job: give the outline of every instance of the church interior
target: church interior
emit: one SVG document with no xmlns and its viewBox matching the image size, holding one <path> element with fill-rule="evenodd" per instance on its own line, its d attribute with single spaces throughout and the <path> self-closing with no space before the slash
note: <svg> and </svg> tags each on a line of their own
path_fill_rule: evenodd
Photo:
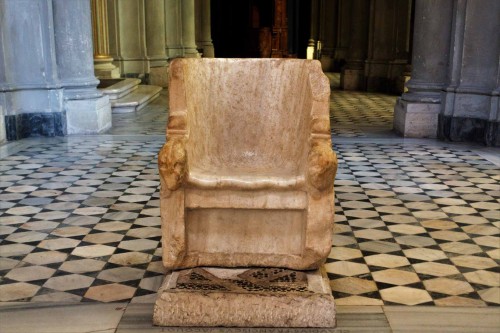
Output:
<svg viewBox="0 0 500 333">
<path fill-rule="evenodd" d="M 500 108 L 500 2 L 491 0 L 0 0 L 0 332 L 357 332 L 498 332 L 500 325 Z M 331 91 L 329 105 L 332 145 L 339 161 L 335 184 L 335 212 L 332 248 L 324 265 L 337 309 L 337 329 L 304 329 L 172 328 L 151 326 L 152 307 L 166 272 L 162 262 L 158 153 L 164 144 L 169 111 L 168 71 L 174 58 L 275 58 L 316 59 L 328 78 Z"/>
</svg>

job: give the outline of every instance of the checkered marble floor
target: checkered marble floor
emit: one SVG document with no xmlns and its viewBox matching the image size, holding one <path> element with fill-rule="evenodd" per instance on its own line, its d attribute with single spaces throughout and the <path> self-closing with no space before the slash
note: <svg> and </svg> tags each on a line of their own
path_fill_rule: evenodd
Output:
<svg viewBox="0 0 500 333">
<path fill-rule="evenodd" d="M 108 302 L 115 301 L 152 302 L 165 272 L 161 263 L 159 203 L 156 155 L 164 141 L 165 109 L 156 104 L 135 115 L 114 116 L 115 126 L 111 135 L 57 138 L 37 138 L 18 141 L 0 147 L 0 301 L 91 301 Z M 343 305 L 387 305 L 488 306 L 500 304 L 500 205 L 500 168 L 494 157 L 496 150 L 461 144 L 452 145 L 432 140 L 411 140 L 395 139 L 391 136 L 372 138 L 370 132 L 363 132 L 367 138 L 334 136 L 334 147 L 338 154 L 340 167 L 336 181 L 337 211 L 332 250 L 326 265 L 336 302 Z M 361 103 L 369 104 L 368 98 L 361 94 L 356 97 Z M 364 123 L 364 117 L 353 117 L 353 122 Z M 141 126 L 133 120 L 141 118 Z M 380 95 L 381 102 L 389 97 Z"/>
<path fill-rule="evenodd" d="M 500 304 L 499 246 L 500 210 L 500 171 L 498 167 L 466 147 L 452 148 L 445 145 L 438 146 L 422 144 L 375 144 L 367 143 L 339 143 L 334 147 L 339 154 L 339 169 L 335 186 L 337 199 L 335 224 L 334 245 L 326 265 L 337 302 L 344 305 L 376 305 L 389 304 L 461 306 L 479 306 Z"/>
<path fill-rule="evenodd" d="M 397 96 L 374 93 L 355 91 L 346 91 L 340 90 L 340 73 L 327 73 L 332 89 L 330 105 L 330 115 L 332 126 L 332 134 L 337 137 L 380 137 L 395 136 L 392 132 L 393 111 Z"/>
</svg>

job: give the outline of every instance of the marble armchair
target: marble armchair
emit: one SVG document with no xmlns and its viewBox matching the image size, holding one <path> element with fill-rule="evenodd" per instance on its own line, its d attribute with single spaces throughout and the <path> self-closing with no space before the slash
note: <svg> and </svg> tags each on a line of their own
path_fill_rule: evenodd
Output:
<svg viewBox="0 0 500 333">
<path fill-rule="evenodd" d="M 167 131 L 167 142 L 159 153 L 159 166 L 161 182 L 161 205 L 163 261 L 167 268 L 176 269 L 200 266 L 241 267 L 257 266 L 282 267 L 301 270 L 318 268 L 330 253 L 334 213 L 334 195 L 333 184 L 337 168 L 337 158 L 331 147 L 329 112 L 330 87 L 318 61 L 290 59 L 176 59 L 171 63 L 169 80 L 170 110 Z"/>
</svg>

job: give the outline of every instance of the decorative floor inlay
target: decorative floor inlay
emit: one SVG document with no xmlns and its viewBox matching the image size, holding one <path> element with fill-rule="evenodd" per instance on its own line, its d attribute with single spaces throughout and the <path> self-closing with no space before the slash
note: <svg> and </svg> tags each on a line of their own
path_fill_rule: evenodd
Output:
<svg viewBox="0 0 500 333">
<path fill-rule="evenodd" d="M 201 290 L 212 291 L 237 292 L 255 292 L 278 293 L 303 292 L 310 292 L 308 289 L 308 281 L 306 272 L 277 268 L 236 269 L 198 268 L 179 271 L 176 286 L 170 289 L 196 292 Z M 232 272 L 230 276 L 227 275 L 222 277 L 218 276 L 221 271 L 225 273 Z"/>
<path fill-rule="evenodd" d="M 339 305 L 413 304 L 447 306 L 483 306 L 500 304 L 500 167 L 483 158 L 476 146 L 452 145 L 428 139 L 424 144 L 413 144 L 411 140 L 394 139 L 382 141 L 354 138 L 333 137 L 339 160 L 339 170 L 336 182 L 336 216 L 332 250 L 326 265 L 334 297 Z M 164 141 L 164 122 L 155 124 L 156 117 L 166 117 L 165 110 L 154 104 L 141 111 L 146 114 L 128 115 L 128 123 L 114 129 L 119 132 L 141 134 L 141 125 L 133 124 L 133 117 L 143 117 L 161 136 L 141 135 L 134 137 L 119 135 L 28 139 L 1 147 L 0 176 L 0 301 L 113 301 L 154 302 L 156 293 L 164 278 L 165 271 L 161 262 L 158 179 L 156 155 Z M 350 97 L 334 91 L 331 99 Z M 394 97 L 379 95 L 380 100 Z"/>
</svg>

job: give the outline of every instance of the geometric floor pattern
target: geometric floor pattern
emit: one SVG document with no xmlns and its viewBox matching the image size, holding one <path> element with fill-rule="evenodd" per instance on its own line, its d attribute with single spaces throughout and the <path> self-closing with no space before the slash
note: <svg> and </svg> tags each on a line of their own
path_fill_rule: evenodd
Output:
<svg viewBox="0 0 500 333">
<path fill-rule="evenodd" d="M 352 92 L 339 90 L 333 92 L 330 104 L 330 108 L 331 112 L 330 117 L 332 125 L 332 134 L 338 137 L 367 137 L 369 133 L 373 134 L 377 131 L 387 134 L 392 128 L 393 112 L 396 96 L 376 94 L 377 93 L 357 92 Z"/>
<path fill-rule="evenodd" d="M 330 103 L 330 114 L 332 134 L 338 137 L 361 137 L 386 135 L 394 135 L 391 132 L 393 124 L 393 112 L 397 96 L 391 95 L 358 91 L 344 91 L 339 88 L 340 82 L 340 73 L 327 73 L 330 80 L 332 91 Z"/>
<path fill-rule="evenodd" d="M 165 273 L 161 263 L 159 205 L 159 185 L 156 155 L 164 141 L 165 109 L 158 103 L 135 114 L 120 117 L 110 135 L 24 140 L 1 147 L 0 176 L 0 301 L 29 301 L 110 302 L 114 301 L 153 302 Z M 500 168 L 478 153 L 475 146 L 442 143 L 432 139 L 417 144 L 410 140 L 371 140 L 370 126 L 358 126 L 366 138 L 333 135 L 334 147 L 339 157 L 339 169 L 336 181 L 336 214 L 333 247 L 326 266 L 336 303 L 340 305 L 381 305 L 494 306 L 500 304 Z M 394 96 L 337 95 L 333 92 L 332 103 L 346 103 L 362 109 L 374 98 L 385 101 Z M 338 122 L 345 120 L 346 133 L 370 117 L 367 113 L 358 113 L 357 117 L 335 116 Z M 386 115 L 374 126 L 375 132 L 386 126 Z M 140 117 L 145 124 L 139 125 L 133 117 Z M 165 100 L 165 93 L 158 100 Z"/>
<path fill-rule="evenodd" d="M 340 144 L 335 147 L 340 156 L 339 163 L 340 168 L 335 185 L 337 199 L 335 225 L 334 245 L 326 266 L 337 304 L 390 304 L 461 306 L 479 306 L 500 304 L 500 276 L 499 271 L 500 247 L 500 171 L 498 167 L 467 149 L 455 149 L 422 145 L 394 144 Z"/>
<path fill-rule="evenodd" d="M 101 141 L 63 139 L 57 144 L 37 144 L 2 159 L 0 228 L 0 300 L 67 301 L 91 300 L 110 301 L 129 299 L 155 293 L 165 273 L 161 263 L 158 179 L 156 155 L 162 144 L 162 140 L 150 141 L 105 140 Z"/>
</svg>

